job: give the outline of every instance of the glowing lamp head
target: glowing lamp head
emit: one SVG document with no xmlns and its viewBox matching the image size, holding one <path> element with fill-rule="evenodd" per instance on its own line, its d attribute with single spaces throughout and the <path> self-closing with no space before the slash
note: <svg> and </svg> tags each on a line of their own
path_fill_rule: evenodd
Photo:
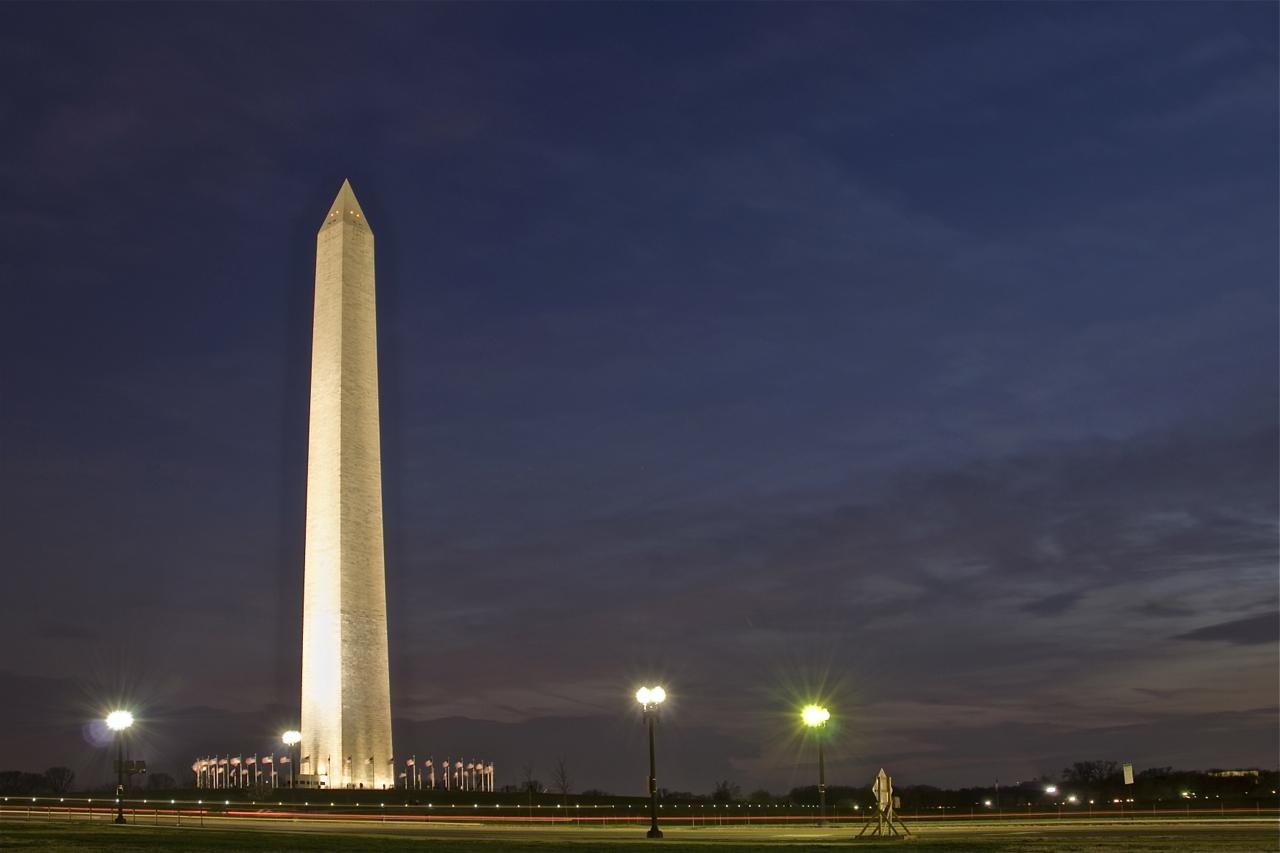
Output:
<svg viewBox="0 0 1280 853">
<path fill-rule="evenodd" d="M 830 718 L 830 713 L 826 708 L 816 705 L 806 705 L 802 710 L 802 720 L 806 726 L 814 727 L 824 725 Z"/>
<path fill-rule="evenodd" d="M 121 731 L 131 726 L 134 721 L 133 715 L 129 711 L 117 710 L 108 714 L 106 721 L 108 728 L 114 731 Z"/>
<path fill-rule="evenodd" d="M 659 686 L 653 687 L 642 687 L 638 689 L 635 695 L 636 699 L 642 706 L 649 707 L 662 703 L 666 697 L 666 693 L 663 687 Z"/>
<path fill-rule="evenodd" d="M 301 741 L 302 735 L 299 731 L 293 730 L 283 732 L 282 739 L 285 744 L 291 746 L 295 745 Z"/>
</svg>

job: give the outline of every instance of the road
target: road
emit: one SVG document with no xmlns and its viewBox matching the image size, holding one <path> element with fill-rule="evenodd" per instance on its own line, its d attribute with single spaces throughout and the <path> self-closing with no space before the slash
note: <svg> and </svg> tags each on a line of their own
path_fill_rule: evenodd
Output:
<svg viewBox="0 0 1280 853">
<path fill-rule="evenodd" d="M 486 820 L 459 815 L 446 818 L 397 814 L 315 814 L 266 809 L 211 811 L 175 808 L 167 804 L 125 809 L 129 823 L 141 827 L 179 827 L 191 829 L 330 834 L 518 843 L 568 841 L 605 844 L 643 839 L 648 823 L 538 823 Z M 1231 834 L 1243 830 L 1275 832 L 1280 826 L 1280 817 L 1274 812 L 1219 814 L 1100 817 L 1075 816 L 1063 819 L 1050 815 L 1001 819 L 961 818 L 906 821 L 911 834 L 923 840 L 1084 834 L 1091 833 L 1124 834 Z M 809 842 L 819 844 L 851 840 L 863 826 L 858 821 L 823 827 L 804 822 L 741 825 L 664 825 L 665 836 L 675 842 L 718 843 L 769 846 Z M 0 805 L 0 818 L 63 825 L 108 825 L 115 813 L 99 806 L 91 812 L 82 804 L 64 805 L 10 802 Z"/>
</svg>

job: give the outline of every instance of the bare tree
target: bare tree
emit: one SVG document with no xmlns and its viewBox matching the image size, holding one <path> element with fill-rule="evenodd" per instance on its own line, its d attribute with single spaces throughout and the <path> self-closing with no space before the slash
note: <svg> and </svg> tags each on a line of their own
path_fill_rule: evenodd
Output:
<svg viewBox="0 0 1280 853">
<path fill-rule="evenodd" d="M 159 772 L 154 774 L 149 774 L 147 780 L 147 788 L 153 790 L 168 790 L 176 787 L 176 781 L 169 773 Z"/>
<path fill-rule="evenodd" d="M 561 794 L 563 798 L 567 799 L 567 795 L 571 792 L 572 782 L 565 760 L 562 756 L 556 762 L 552 769 L 551 782 L 553 790 Z"/>
<path fill-rule="evenodd" d="M 521 789 L 527 791 L 530 795 L 544 792 L 544 788 L 541 782 L 534 777 L 534 766 L 531 762 L 523 765 L 521 775 L 522 782 Z"/>
<path fill-rule="evenodd" d="M 1076 762 L 1070 767 L 1064 769 L 1062 775 L 1065 782 L 1084 785 L 1105 783 L 1120 775 L 1120 768 L 1116 761 L 1102 760 Z"/>
<path fill-rule="evenodd" d="M 729 802 L 739 799 L 741 795 L 741 790 L 738 785 L 728 780 L 721 780 L 715 784 L 711 797 L 712 800 L 718 802 Z"/>
<path fill-rule="evenodd" d="M 532 818 L 533 801 L 535 793 L 540 793 L 542 787 L 540 782 L 534 778 L 534 765 L 530 762 L 522 766 L 521 777 L 523 790 L 527 793 L 530 816 Z"/>
<path fill-rule="evenodd" d="M 56 794 L 64 794 L 70 789 L 75 777 L 75 772 L 64 766 L 55 766 L 47 769 L 44 775 L 46 783 L 52 792 Z"/>
</svg>

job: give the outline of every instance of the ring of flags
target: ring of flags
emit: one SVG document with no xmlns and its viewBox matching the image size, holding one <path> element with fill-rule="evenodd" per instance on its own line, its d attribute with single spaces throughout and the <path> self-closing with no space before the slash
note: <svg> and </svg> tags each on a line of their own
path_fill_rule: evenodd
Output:
<svg viewBox="0 0 1280 853">
<path fill-rule="evenodd" d="M 452 760 L 446 758 L 438 766 L 431 757 L 419 763 L 414 755 L 405 761 L 405 769 L 398 774 L 399 786 L 409 790 L 449 790 L 491 792 L 495 791 L 495 766 L 493 762 Z"/>
<path fill-rule="evenodd" d="M 290 760 L 286 755 L 277 759 L 273 754 L 261 756 L 254 754 L 247 757 L 241 755 L 233 756 L 211 757 L 207 756 L 196 759 L 191 766 L 197 788 L 224 789 L 257 787 L 261 786 L 278 787 L 277 764 L 289 764 Z"/>
<path fill-rule="evenodd" d="M 280 787 L 280 775 L 289 778 L 288 768 L 276 768 L 292 763 L 288 755 L 277 757 L 273 753 L 266 755 L 207 756 L 196 759 L 191 766 L 197 788 L 218 789 Z M 398 773 L 396 786 L 409 790 L 427 790 L 492 792 L 496 790 L 494 762 L 445 758 L 439 765 L 431 757 L 420 763 L 414 754 L 404 762 L 404 769 Z M 299 762 L 301 774 L 308 775 L 311 771 L 311 756 L 302 756 Z M 342 763 L 346 777 L 351 778 L 352 758 L 348 755 Z M 321 776 L 333 762 L 331 758 L 325 765 L 316 767 Z M 363 763 L 367 769 L 372 767 L 374 759 L 371 755 Z M 388 759 L 394 770 L 395 758 Z"/>
</svg>

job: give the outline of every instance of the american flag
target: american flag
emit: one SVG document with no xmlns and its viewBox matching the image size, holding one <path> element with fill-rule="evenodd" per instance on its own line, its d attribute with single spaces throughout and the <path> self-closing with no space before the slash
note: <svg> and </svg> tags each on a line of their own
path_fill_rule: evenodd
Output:
<svg viewBox="0 0 1280 853">
<path fill-rule="evenodd" d="M 256 755 L 250 757 L 246 759 L 244 763 L 247 765 L 254 765 L 257 763 L 257 759 Z"/>
<path fill-rule="evenodd" d="M 282 757 L 279 761 L 279 763 L 284 764 L 290 763 L 291 759 L 287 756 L 282 756 Z"/>
<path fill-rule="evenodd" d="M 407 766 L 414 766 L 415 764 L 415 759 L 416 758 L 412 757 L 406 761 Z"/>
<path fill-rule="evenodd" d="M 233 766 L 239 766 L 242 762 L 242 758 L 239 756 L 230 759 L 230 764 Z"/>
<path fill-rule="evenodd" d="M 272 755 L 262 757 L 261 761 L 264 765 L 268 764 L 272 764 L 274 760 Z M 282 763 L 287 762 L 287 758 L 282 759 Z"/>
</svg>

